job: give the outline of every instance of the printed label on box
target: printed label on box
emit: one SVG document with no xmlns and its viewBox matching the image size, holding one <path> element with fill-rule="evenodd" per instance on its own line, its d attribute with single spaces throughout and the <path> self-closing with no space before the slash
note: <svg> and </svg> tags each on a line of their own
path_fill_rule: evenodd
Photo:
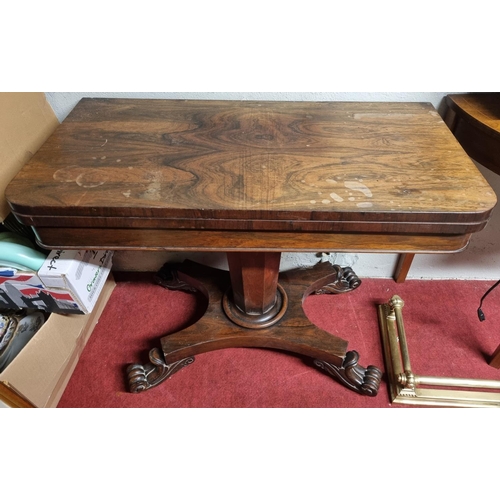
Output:
<svg viewBox="0 0 500 500">
<path fill-rule="evenodd" d="M 91 312 L 98 298 L 111 269 L 113 251 L 82 251 L 56 250 L 51 252 L 38 272 L 34 273 L 19 271 L 12 269 L 0 268 L 0 309 L 32 308 L 59 313 L 71 313 L 82 314 Z"/>
</svg>

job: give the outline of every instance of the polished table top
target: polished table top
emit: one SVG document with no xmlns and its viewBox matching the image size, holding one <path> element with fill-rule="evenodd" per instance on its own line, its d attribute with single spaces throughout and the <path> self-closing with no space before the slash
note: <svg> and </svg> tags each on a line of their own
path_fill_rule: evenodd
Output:
<svg viewBox="0 0 500 500">
<path fill-rule="evenodd" d="M 354 290 L 361 282 L 350 268 L 326 265 L 279 275 L 280 255 L 282 251 L 458 251 L 466 246 L 471 234 L 482 229 L 496 203 L 495 194 L 430 104 L 126 100 L 122 99 L 84 99 L 7 187 L 6 196 L 17 219 L 34 227 L 42 246 L 60 248 L 215 250 L 227 252 L 229 273 L 186 262 L 179 266 L 167 262 L 159 274 L 161 284 L 172 290 L 199 290 L 209 301 L 204 316 L 189 328 L 161 337 L 161 348 L 152 348 L 147 364 L 131 364 L 126 371 L 131 392 L 151 389 L 194 360 L 194 356 L 227 347 L 255 347 L 281 349 L 312 358 L 317 366 L 349 388 L 364 395 L 376 396 L 383 374 L 376 366 L 359 366 L 357 351 L 347 351 L 348 341 L 316 327 L 307 319 L 301 303 L 311 293 L 343 293 Z"/>
<path fill-rule="evenodd" d="M 314 249 L 393 251 L 457 251 L 465 246 L 471 234 L 484 228 L 496 203 L 496 195 L 432 106 L 426 103 L 194 101 L 134 99 L 82 99 L 50 138 L 15 177 L 5 192 L 13 213 L 25 224 L 34 226 L 43 246 L 54 247 L 88 246 L 114 248 L 257 249 L 305 250 Z M 293 235 L 293 240 L 283 244 L 283 235 Z"/>
</svg>

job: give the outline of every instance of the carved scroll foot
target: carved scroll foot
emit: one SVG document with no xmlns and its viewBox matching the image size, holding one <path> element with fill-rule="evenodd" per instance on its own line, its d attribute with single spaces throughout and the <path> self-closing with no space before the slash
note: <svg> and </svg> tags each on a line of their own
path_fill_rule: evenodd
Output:
<svg viewBox="0 0 500 500">
<path fill-rule="evenodd" d="M 321 281 L 321 286 L 313 293 L 318 294 L 340 294 L 349 292 L 354 290 L 361 285 L 361 281 L 351 267 L 342 267 L 338 265 L 334 265 L 333 268 L 336 272 L 336 276 L 335 274 L 330 275 L 330 277 L 334 277 L 333 281 L 328 280 L 328 282 Z"/>
<path fill-rule="evenodd" d="M 173 291 L 181 291 L 189 293 L 194 293 L 198 291 L 197 288 L 183 280 L 179 275 L 178 265 L 174 264 L 166 263 L 157 273 L 154 278 L 155 283 L 163 287 Z"/>
<path fill-rule="evenodd" d="M 355 351 L 349 351 L 346 354 L 343 364 L 339 367 L 327 362 L 319 360 L 314 360 L 314 364 L 318 367 L 324 370 L 343 384 L 350 389 L 361 394 L 373 397 L 377 395 L 382 377 L 382 371 L 376 367 L 371 365 L 366 368 L 358 365 L 359 354 Z"/>
<path fill-rule="evenodd" d="M 127 372 L 130 392 L 137 393 L 150 389 L 158 385 L 179 370 L 184 367 L 194 362 L 194 357 L 189 357 L 167 365 L 164 361 L 162 353 L 159 348 L 153 348 L 148 355 L 151 362 L 144 365 L 135 364 L 128 367 Z"/>
</svg>

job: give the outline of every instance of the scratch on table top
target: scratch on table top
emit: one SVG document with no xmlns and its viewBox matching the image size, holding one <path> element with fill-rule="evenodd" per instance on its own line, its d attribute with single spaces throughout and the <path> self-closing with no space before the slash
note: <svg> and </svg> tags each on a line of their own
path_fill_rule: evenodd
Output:
<svg viewBox="0 0 500 500">
<path fill-rule="evenodd" d="M 78 200 L 74 204 L 75 206 L 79 206 L 87 194 L 87 192 L 84 192 Z"/>
</svg>

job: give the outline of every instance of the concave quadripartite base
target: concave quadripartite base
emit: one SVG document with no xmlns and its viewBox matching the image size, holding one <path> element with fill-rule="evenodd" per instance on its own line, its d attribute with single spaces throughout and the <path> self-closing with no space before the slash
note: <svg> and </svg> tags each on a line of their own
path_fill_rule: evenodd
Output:
<svg viewBox="0 0 500 500">
<path fill-rule="evenodd" d="M 155 387 L 181 368 L 192 363 L 195 355 L 229 347 L 250 347 L 280 349 L 313 358 L 314 364 L 348 388 L 363 395 L 376 397 L 383 373 L 375 366 L 362 367 L 358 364 L 359 354 L 355 351 L 347 351 L 348 341 L 324 331 L 311 324 L 303 310 L 302 303 L 309 294 L 344 293 L 356 289 L 361 283 L 351 268 L 343 268 L 326 263 L 321 263 L 312 268 L 290 271 L 280 274 L 280 293 L 285 293 L 288 301 L 287 308 L 279 321 L 271 326 L 259 329 L 245 328 L 234 323 L 224 312 L 222 302 L 231 286 L 229 273 L 190 261 L 186 261 L 181 264 L 167 264 L 158 273 L 154 281 L 169 289 L 187 292 L 200 291 L 207 297 L 208 305 L 205 314 L 194 324 L 183 330 L 161 338 L 161 349 L 155 348 L 149 353 L 150 362 L 145 365 L 130 365 L 127 370 L 130 392 L 139 392 Z"/>
</svg>

